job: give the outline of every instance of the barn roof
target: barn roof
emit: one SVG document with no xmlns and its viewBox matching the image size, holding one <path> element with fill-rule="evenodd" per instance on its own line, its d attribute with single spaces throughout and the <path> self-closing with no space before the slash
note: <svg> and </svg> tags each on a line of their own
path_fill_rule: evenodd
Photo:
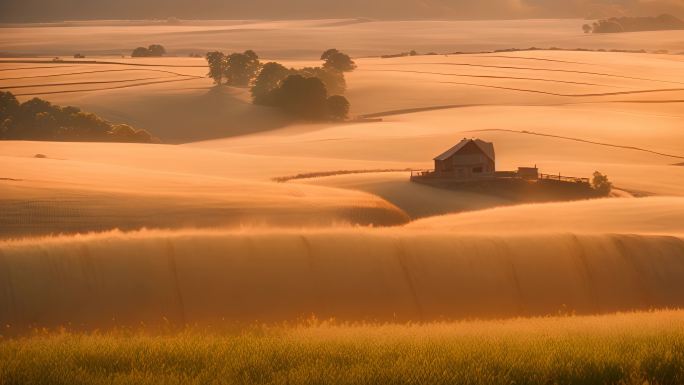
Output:
<svg viewBox="0 0 684 385">
<path fill-rule="evenodd" d="M 494 147 L 493 143 L 483 141 L 479 139 L 463 139 L 462 141 L 453 147 L 442 154 L 433 159 L 436 160 L 445 160 L 449 158 L 455 154 L 459 151 L 469 143 L 471 142 L 475 143 L 482 152 L 489 158 L 493 161 L 495 161 L 495 154 Z"/>
</svg>

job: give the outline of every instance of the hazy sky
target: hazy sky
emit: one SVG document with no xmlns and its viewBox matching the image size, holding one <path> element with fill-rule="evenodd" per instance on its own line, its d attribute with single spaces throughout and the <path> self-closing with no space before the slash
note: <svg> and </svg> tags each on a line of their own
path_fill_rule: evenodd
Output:
<svg viewBox="0 0 684 385">
<path fill-rule="evenodd" d="M 666 12 L 684 16 L 684 0 L 0 0 L 0 21 L 40 21 L 96 18 L 101 19 L 128 19 L 176 17 L 181 18 L 217 18 L 230 19 L 253 18 L 317 18 L 362 17 L 394 19 L 415 18 L 437 18 L 462 19 L 548 17 L 598 17 L 626 14 L 648 15 Z"/>
</svg>

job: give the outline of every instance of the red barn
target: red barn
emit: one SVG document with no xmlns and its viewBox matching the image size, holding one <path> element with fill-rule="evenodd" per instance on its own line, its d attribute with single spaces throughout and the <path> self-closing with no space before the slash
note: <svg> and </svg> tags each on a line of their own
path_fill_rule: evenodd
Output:
<svg viewBox="0 0 684 385">
<path fill-rule="evenodd" d="M 493 143 L 487 142 L 477 139 L 464 139 L 459 143 L 450 149 L 442 154 L 434 158 L 435 166 L 435 173 L 440 174 L 449 174 L 459 178 L 469 178 L 474 176 L 492 174 L 495 172 L 495 153 Z"/>
</svg>

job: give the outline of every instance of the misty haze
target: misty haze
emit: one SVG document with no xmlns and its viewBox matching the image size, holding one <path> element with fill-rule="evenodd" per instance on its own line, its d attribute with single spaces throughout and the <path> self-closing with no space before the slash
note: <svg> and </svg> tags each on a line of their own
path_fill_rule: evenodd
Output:
<svg viewBox="0 0 684 385">
<path fill-rule="evenodd" d="M 4 0 L 0 10 L 0 384 L 680 384 L 684 382 L 684 2 L 671 0 L 521 0 L 235 1 L 231 0 L 161 1 Z"/>
</svg>

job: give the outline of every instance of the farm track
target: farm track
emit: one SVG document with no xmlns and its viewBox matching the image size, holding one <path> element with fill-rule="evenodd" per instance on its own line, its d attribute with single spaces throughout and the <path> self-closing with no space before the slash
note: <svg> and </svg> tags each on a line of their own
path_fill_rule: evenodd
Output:
<svg viewBox="0 0 684 385">
<path fill-rule="evenodd" d="M 602 76 L 626 79 L 675 84 L 684 84 L 684 82 L 673 81 L 654 79 L 635 77 L 620 75 L 597 72 L 582 71 L 572 70 L 554 69 L 540 68 L 526 67 L 506 66 L 484 65 L 465 63 L 446 63 L 442 62 L 440 63 L 415 63 L 393 64 L 394 65 L 444 65 L 468 67 L 485 68 L 508 69 L 544 72 L 552 72 L 569 73 L 591 75 Z"/>
<path fill-rule="evenodd" d="M 511 59 L 530 60 L 537 61 L 552 62 L 570 64 L 590 65 L 594 65 L 596 64 L 589 63 L 570 61 L 542 58 L 521 57 L 515 56 L 493 55 L 479 55 L 477 56 L 472 56 L 470 57 L 487 58 L 500 58 Z"/>
<path fill-rule="evenodd" d="M 471 75 L 452 73 L 429 72 L 423 71 L 399 70 L 368 70 L 366 71 L 389 72 L 411 73 L 422 74 L 426 74 L 446 76 L 466 77 L 473 78 L 499 79 L 514 80 L 536 81 L 557 83 L 592 86 L 615 88 L 624 88 L 620 86 L 606 85 L 592 83 L 580 82 L 538 78 L 504 76 L 484 75 Z"/>
<path fill-rule="evenodd" d="M 684 91 L 684 88 L 654 89 L 641 90 L 627 91 L 604 93 L 574 94 L 564 94 L 545 91 L 500 86 L 486 85 L 473 83 L 457 82 L 439 82 L 443 84 L 450 84 L 471 86 L 497 89 L 513 91 L 533 93 L 563 97 L 592 97 L 611 96 L 626 95 L 648 93 L 667 92 Z"/>
<path fill-rule="evenodd" d="M 111 61 L 81 61 L 65 60 L 57 62 L 57 63 L 84 65 L 115 65 L 130 66 L 153 67 L 163 67 L 186 68 L 206 68 L 206 65 L 184 65 L 162 64 L 134 63 L 126 63 Z M 29 60 L 0 60 L 0 64 L 7 63 L 20 64 L 24 64 L 43 63 L 47 64 L 50 63 L 54 64 L 55 62 L 51 61 Z"/>
<path fill-rule="evenodd" d="M 49 87 L 64 86 L 79 85 L 100 84 L 123 83 L 127 82 L 142 81 L 151 80 L 168 79 L 171 77 L 152 77 L 150 78 L 141 78 L 120 80 L 102 81 L 77 82 L 59 83 L 36 84 L 28 85 L 20 85 L 0 86 L 0 89 L 11 89 L 32 88 Z"/>
<path fill-rule="evenodd" d="M 68 65 L 66 66 L 52 66 L 32 67 L 12 68 L 10 68 L 0 69 L 0 72 L 5 71 L 16 71 L 34 69 L 45 69 L 58 68 L 69 67 L 73 67 L 72 65 Z"/>
<path fill-rule="evenodd" d="M 604 103 L 633 103 L 640 104 L 638 103 L 648 104 L 669 103 L 684 103 L 684 99 L 673 99 L 671 100 L 625 100 L 607 101 Z"/>
<path fill-rule="evenodd" d="M 164 73 L 171 74 L 179 76 L 193 76 L 197 78 L 201 78 L 201 76 L 183 74 L 171 71 L 160 70 L 154 69 L 113 69 L 109 70 L 104 70 L 88 71 L 56 74 L 42 75 L 20 77 L 6 78 L 0 78 L 0 81 L 11 80 L 18 80 L 40 78 L 52 77 L 69 76 L 89 74 L 100 73 L 118 72 L 135 71 L 144 71 Z"/>
<path fill-rule="evenodd" d="M 193 78 L 177 79 L 169 80 L 165 81 L 161 81 L 141 83 L 112 87 L 93 89 L 68 90 L 62 91 L 40 92 L 33 93 L 15 94 L 15 96 L 35 96 L 39 95 L 60 94 L 70 93 L 87 92 L 103 91 L 135 87 L 158 84 L 171 83 L 198 79 L 198 77 L 191 77 Z"/>
</svg>

